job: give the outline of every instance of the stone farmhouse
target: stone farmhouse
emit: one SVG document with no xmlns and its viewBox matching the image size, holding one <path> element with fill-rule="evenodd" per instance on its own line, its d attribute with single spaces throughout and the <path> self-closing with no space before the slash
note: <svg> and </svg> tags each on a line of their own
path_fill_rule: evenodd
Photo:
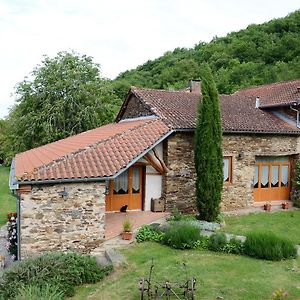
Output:
<svg viewBox="0 0 300 300">
<path fill-rule="evenodd" d="M 21 257 L 42 251 L 69 250 L 88 253 L 98 246 L 105 237 L 105 214 L 111 212 L 119 212 L 122 206 L 127 205 L 129 211 L 149 211 L 151 207 L 151 199 L 164 199 L 167 212 L 177 207 L 184 212 L 195 211 L 194 131 L 196 123 L 196 108 L 201 95 L 201 81 L 191 81 L 189 89 L 177 91 L 131 88 L 116 118 L 116 122 L 18 154 L 14 159 L 11 169 L 10 188 L 16 192 L 18 207 Z M 221 210 L 231 210 L 263 205 L 267 201 L 279 203 L 290 199 L 291 179 L 294 164 L 300 153 L 299 105 L 300 101 L 300 79 L 239 90 L 233 94 L 220 96 L 223 132 L 224 174 L 224 183 Z"/>
</svg>

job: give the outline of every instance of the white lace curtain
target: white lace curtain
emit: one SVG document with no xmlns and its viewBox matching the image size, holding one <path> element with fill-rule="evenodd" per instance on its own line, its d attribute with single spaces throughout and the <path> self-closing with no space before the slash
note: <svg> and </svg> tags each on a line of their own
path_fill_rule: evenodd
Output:
<svg viewBox="0 0 300 300">
<path fill-rule="evenodd" d="M 132 171 L 132 192 L 134 193 L 138 193 L 140 188 L 140 169 L 138 168 L 133 168 Z"/>
<path fill-rule="evenodd" d="M 126 170 L 126 171 L 117 177 L 114 181 L 114 190 L 117 194 L 118 193 L 121 191 L 123 193 L 128 193 L 128 170 Z"/>
<path fill-rule="evenodd" d="M 229 179 L 229 160 L 230 159 L 227 158 L 223 159 L 223 175 L 224 181 L 228 181 Z"/>
</svg>

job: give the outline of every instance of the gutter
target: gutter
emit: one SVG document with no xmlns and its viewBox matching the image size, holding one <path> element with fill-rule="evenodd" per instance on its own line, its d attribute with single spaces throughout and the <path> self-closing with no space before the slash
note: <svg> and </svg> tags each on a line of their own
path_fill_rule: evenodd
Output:
<svg viewBox="0 0 300 300">
<path fill-rule="evenodd" d="M 9 179 L 9 186 L 10 190 L 15 190 L 19 188 L 18 182 L 15 178 L 15 157 L 14 157 L 11 164 Z"/>
<path fill-rule="evenodd" d="M 16 196 L 16 200 L 17 216 L 17 253 L 18 261 L 22 260 L 21 259 L 21 225 L 20 227 L 21 217 L 20 200 L 20 196 L 17 192 Z"/>
</svg>

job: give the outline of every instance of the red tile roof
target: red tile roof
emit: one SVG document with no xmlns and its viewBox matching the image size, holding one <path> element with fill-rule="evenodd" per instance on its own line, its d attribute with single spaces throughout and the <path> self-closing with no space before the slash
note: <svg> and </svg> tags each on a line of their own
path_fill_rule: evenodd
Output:
<svg viewBox="0 0 300 300">
<path fill-rule="evenodd" d="M 265 107 L 281 105 L 289 104 L 295 102 L 300 102 L 300 79 L 296 79 L 298 80 L 294 80 L 269 84 L 264 85 L 240 90 L 233 94 L 234 96 L 241 97 L 250 97 L 254 99 L 258 96 L 260 97 L 260 106 Z"/>
<path fill-rule="evenodd" d="M 152 146 L 171 130 L 160 120 L 156 118 L 146 118 L 148 119 L 125 121 L 107 125 L 61 140 L 16 155 L 15 164 L 15 174 L 19 181 L 34 181 L 64 179 L 105 177 L 114 175 L 124 168 L 142 153 Z"/>
<path fill-rule="evenodd" d="M 291 82 L 269 85 L 255 88 L 245 89 L 232 95 L 221 95 L 220 99 L 222 119 L 222 123 L 224 132 L 266 133 L 291 134 L 300 134 L 299 129 L 283 121 L 269 111 L 255 108 L 256 96 L 260 95 L 264 105 L 273 105 L 276 99 L 274 95 L 289 95 L 289 99 L 293 99 L 291 91 L 299 84 L 300 86 L 300 80 L 293 81 L 293 89 Z M 135 96 L 139 98 L 152 110 L 154 114 L 162 119 L 170 127 L 176 130 L 181 129 L 194 129 L 196 125 L 196 109 L 199 99 L 199 95 L 183 91 L 172 91 L 137 88 L 132 88 L 131 91 Z M 273 85 L 277 93 L 271 93 Z M 278 85 L 281 90 L 287 90 L 279 92 Z M 260 91 L 260 94 L 252 91 Z"/>
</svg>

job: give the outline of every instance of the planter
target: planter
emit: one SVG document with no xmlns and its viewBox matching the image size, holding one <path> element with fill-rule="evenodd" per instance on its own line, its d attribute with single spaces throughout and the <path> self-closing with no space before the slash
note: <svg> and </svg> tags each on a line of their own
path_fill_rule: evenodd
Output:
<svg viewBox="0 0 300 300">
<path fill-rule="evenodd" d="M 264 210 L 269 211 L 271 211 L 272 206 L 270 205 L 272 204 L 264 204 L 264 207 L 263 205 Z"/>
<path fill-rule="evenodd" d="M 131 232 L 127 232 L 123 231 L 121 234 L 123 240 L 131 240 L 133 236 L 133 233 Z"/>
<path fill-rule="evenodd" d="M 282 204 L 282 209 L 289 209 L 289 203 L 287 202 L 283 203 Z"/>
</svg>

